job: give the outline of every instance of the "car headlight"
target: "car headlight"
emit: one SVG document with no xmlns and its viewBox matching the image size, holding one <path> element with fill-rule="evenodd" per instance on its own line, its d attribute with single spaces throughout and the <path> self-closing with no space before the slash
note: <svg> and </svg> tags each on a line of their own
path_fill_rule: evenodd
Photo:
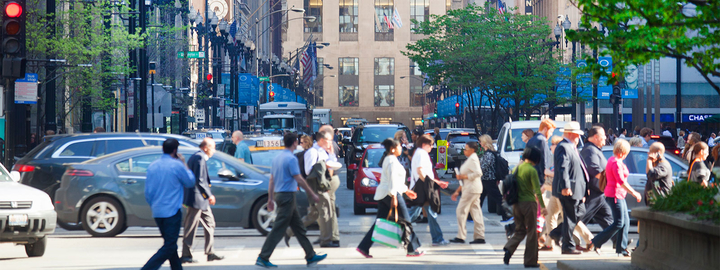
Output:
<svg viewBox="0 0 720 270">
<path fill-rule="evenodd" d="M 366 177 L 361 180 L 361 185 L 365 187 L 374 187 L 378 186 L 378 182 L 376 180 L 370 179 Z"/>
<path fill-rule="evenodd" d="M 356 159 L 357 158 L 361 158 L 363 154 L 362 152 L 355 152 Z"/>
</svg>

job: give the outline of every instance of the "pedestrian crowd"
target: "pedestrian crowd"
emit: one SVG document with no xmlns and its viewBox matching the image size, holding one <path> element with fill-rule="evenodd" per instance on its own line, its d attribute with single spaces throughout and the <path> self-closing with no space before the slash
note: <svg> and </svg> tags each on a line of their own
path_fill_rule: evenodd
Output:
<svg viewBox="0 0 720 270">
<path fill-rule="evenodd" d="M 525 145 L 519 164 L 510 170 L 507 160 L 497 151 L 490 136 L 484 135 L 464 145 L 463 154 L 467 159 L 454 172 L 460 185 L 451 195 L 452 201 L 459 201 L 456 210 L 458 233 L 452 240 L 446 240 L 437 219 L 440 208 L 440 190 L 448 188 L 448 182 L 439 179 L 430 153 L 440 138 L 438 129 L 432 134 L 424 134 L 422 130 L 414 130 L 410 141 L 403 130 L 380 143 L 385 151 L 379 163 L 383 170 L 373 198 L 379 203 L 376 220 L 355 250 L 366 258 L 371 258 L 370 249 L 374 243 L 405 248 L 407 258 L 425 255 L 412 223 L 428 222 L 433 246 L 444 246 L 454 243 L 485 244 L 485 228 L 482 206 L 485 198 L 502 218 L 508 240 L 504 247 L 503 263 L 507 264 L 522 241 L 526 243 L 523 264 L 527 267 L 538 267 L 538 253 L 559 248 L 562 254 L 573 255 L 591 251 L 601 254 L 600 247 L 611 241 L 616 254 L 630 256 L 628 232 L 630 225 L 626 198 L 628 194 L 639 202 L 650 203 L 652 197 L 667 195 L 674 185 L 672 167 L 665 157 L 666 145 L 657 141 L 650 128 L 639 129 L 636 136 L 629 136 L 624 128 L 617 133 L 597 125 L 583 131 L 578 122 L 568 122 L 560 129 L 562 136 L 552 136 L 557 128 L 555 121 L 543 119 L 536 130 L 526 129 L 520 134 Z M 284 239 L 286 245 L 290 246 L 289 238 L 295 236 L 304 251 L 307 265 L 312 266 L 325 259 L 328 255 L 316 253 L 306 234 L 306 226 L 318 223 L 321 237 L 315 242 L 323 248 L 340 248 L 335 193 L 340 184 L 338 172 L 343 166 L 337 161 L 342 151 L 337 141 L 344 136 L 326 124 L 313 136 L 287 133 L 283 138 L 284 151 L 273 158 L 269 178 L 267 211 L 275 212 L 275 219 L 256 261 L 257 266 L 273 268 L 270 258 L 277 244 Z M 207 162 L 215 152 L 215 142 L 207 137 L 199 146 L 200 150 L 186 161 L 178 151 L 179 141 L 170 138 L 163 143 L 163 156 L 148 167 L 145 194 L 165 243 L 142 269 L 157 269 L 168 259 L 172 269 L 181 269 L 183 263 L 196 263 L 191 251 L 198 225 L 204 227 L 206 261 L 223 260 L 223 256 L 216 254 L 213 247 L 215 222 L 211 207 L 217 202 L 211 190 Z M 686 140 L 682 131 L 677 141 L 683 156 L 689 162 L 688 179 L 706 186 L 713 181 L 710 170 L 718 156 L 719 145 L 711 147 L 715 134 L 705 144 L 697 133 L 689 133 Z M 640 194 L 628 183 L 629 171 L 624 162 L 632 147 L 649 147 L 646 168 L 647 182 L 644 194 Z M 231 136 L 236 148 L 234 156 L 243 162 L 252 164 L 252 157 L 241 132 L 236 130 Z M 304 190 L 310 202 L 307 215 L 299 216 L 296 199 L 300 187 Z M 181 226 L 184 226 L 181 257 L 177 253 L 177 240 Z M 591 223 L 599 224 L 603 231 L 594 236 L 586 227 Z M 469 240 L 466 228 L 468 217 L 473 221 L 473 235 Z M 602 148 L 607 144 L 612 145 L 612 156 L 606 159 Z M 184 222 L 180 210 L 183 206 L 187 208 Z"/>
</svg>

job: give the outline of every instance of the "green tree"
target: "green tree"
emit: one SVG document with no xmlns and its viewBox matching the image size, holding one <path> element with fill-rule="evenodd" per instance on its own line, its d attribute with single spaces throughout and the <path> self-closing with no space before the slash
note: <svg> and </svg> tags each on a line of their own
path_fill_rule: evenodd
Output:
<svg viewBox="0 0 720 270">
<path fill-rule="evenodd" d="M 445 15 L 432 15 L 428 22 L 412 22 L 418 25 L 414 32 L 425 35 L 424 38 L 408 45 L 403 53 L 419 65 L 421 71 L 428 75 L 430 83 L 434 85 L 444 84 L 469 98 L 463 101 L 473 115 L 472 120 L 482 120 L 483 115 L 475 111 L 482 99 L 488 99 L 493 105 L 492 121 L 495 121 L 499 113 L 503 113 L 515 120 L 522 116 L 528 117 L 533 113 L 538 112 L 542 106 L 556 106 L 571 102 L 569 95 L 565 96 L 555 90 L 555 82 L 560 66 L 556 56 L 551 52 L 552 44 L 544 39 L 552 33 L 546 21 L 536 16 L 509 13 L 499 14 L 495 9 L 470 5 L 463 9 L 451 10 Z M 493 122 L 492 127 L 497 125 Z"/>
<path fill-rule="evenodd" d="M 599 50 L 601 54 L 613 57 L 615 66 L 612 70 L 622 74 L 628 64 L 641 65 L 663 57 L 670 57 L 684 60 L 687 66 L 696 69 L 720 95 L 720 86 L 711 80 L 711 76 L 720 77 L 720 37 L 720 31 L 716 30 L 720 22 L 720 1 L 695 0 L 681 1 L 634 0 L 573 0 L 582 13 L 581 26 L 592 30 L 588 31 L 568 30 L 568 38 L 580 42 L 593 49 Z M 595 61 L 588 61 L 588 68 L 592 70 L 596 77 L 607 76 Z M 610 77 L 610 84 L 616 80 Z"/>
</svg>

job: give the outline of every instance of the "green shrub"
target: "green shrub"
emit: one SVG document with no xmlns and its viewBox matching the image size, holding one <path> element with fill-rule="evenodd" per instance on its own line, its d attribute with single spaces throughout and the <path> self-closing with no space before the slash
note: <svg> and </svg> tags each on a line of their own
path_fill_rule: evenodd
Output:
<svg viewBox="0 0 720 270">
<path fill-rule="evenodd" d="M 653 196 L 650 200 L 652 210 L 663 211 L 687 213 L 695 216 L 699 221 L 708 220 L 720 225 L 720 204 L 715 197 L 719 195 L 719 190 L 716 186 L 707 187 L 703 187 L 699 184 L 694 182 L 683 181 L 671 188 L 669 195 L 665 197 Z"/>
</svg>

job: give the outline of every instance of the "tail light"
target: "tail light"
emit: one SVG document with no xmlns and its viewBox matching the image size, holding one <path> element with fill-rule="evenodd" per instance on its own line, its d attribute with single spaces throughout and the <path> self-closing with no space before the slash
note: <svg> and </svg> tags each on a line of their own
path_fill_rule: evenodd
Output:
<svg viewBox="0 0 720 270">
<path fill-rule="evenodd" d="M 676 155 L 680 155 L 681 151 L 679 149 L 675 149 L 677 150 L 674 150 L 674 154 Z"/>
<path fill-rule="evenodd" d="M 31 172 L 35 170 L 35 167 L 30 165 L 17 164 L 15 165 L 14 165 L 12 169 L 13 171 L 24 172 Z"/>
<path fill-rule="evenodd" d="M 94 173 L 88 170 L 74 169 L 68 169 L 65 174 L 69 175 L 70 176 L 89 177 L 95 176 L 94 175 Z"/>
</svg>

